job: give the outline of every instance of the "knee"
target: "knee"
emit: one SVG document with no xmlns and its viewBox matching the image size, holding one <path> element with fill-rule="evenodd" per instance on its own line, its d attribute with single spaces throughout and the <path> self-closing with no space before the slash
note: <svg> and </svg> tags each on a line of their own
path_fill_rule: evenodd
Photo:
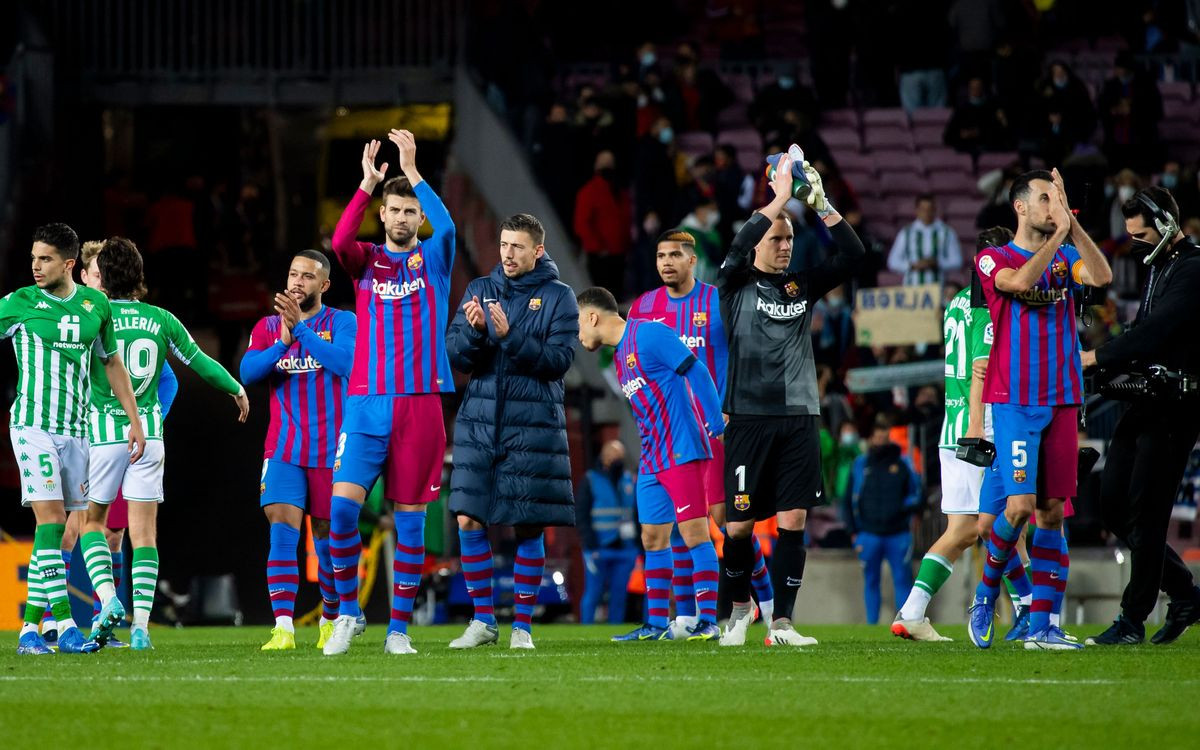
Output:
<svg viewBox="0 0 1200 750">
<path fill-rule="evenodd" d="M 751 536 L 754 525 L 754 521 L 735 521 L 727 524 L 726 528 L 726 532 L 729 537 L 733 539 L 745 539 Z"/>
<path fill-rule="evenodd" d="M 461 531 L 477 531 L 482 530 L 485 528 L 483 524 L 476 520 L 468 516 L 462 515 L 457 516 L 458 526 Z"/>
<path fill-rule="evenodd" d="M 310 518 L 310 521 L 314 537 L 318 539 L 323 539 L 328 538 L 330 529 L 330 520 Z"/>
<path fill-rule="evenodd" d="M 797 532 L 804 532 L 806 525 L 807 510 L 802 509 L 797 509 L 782 512 L 776 515 L 779 529 Z"/>
</svg>

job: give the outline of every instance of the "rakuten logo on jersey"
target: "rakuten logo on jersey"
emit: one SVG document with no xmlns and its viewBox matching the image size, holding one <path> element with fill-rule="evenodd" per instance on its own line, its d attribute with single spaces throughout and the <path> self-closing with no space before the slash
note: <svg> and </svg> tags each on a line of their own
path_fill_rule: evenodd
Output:
<svg viewBox="0 0 1200 750">
<path fill-rule="evenodd" d="M 775 302 L 768 302 L 759 297 L 756 306 L 758 311 L 775 320 L 791 320 L 799 317 L 805 314 L 807 307 L 807 302 L 803 301 L 787 304 L 782 304 Z"/>
<path fill-rule="evenodd" d="M 422 276 L 412 281 L 399 284 L 391 280 L 385 280 L 373 279 L 371 288 L 373 293 L 383 300 L 396 300 L 403 299 L 426 288 L 425 280 Z"/>
<path fill-rule="evenodd" d="M 707 347 L 707 343 L 705 337 L 701 336 L 679 336 L 680 341 L 687 347 L 692 350 Z"/>
<path fill-rule="evenodd" d="M 632 395 L 648 385 L 647 381 L 642 377 L 640 376 L 635 379 L 621 383 L 622 392 L 627 399 L 632 399 Z"/>
<path fill-rule="evenodd" d="M 282 372 L 290 374 L 300 374 L 318 371 L 322 369 L 322 365 L 310 355 L 303 358 L 296 356 L 285 357 L 279 360 L 276 364 L 276 369 Z"/>
</svg>

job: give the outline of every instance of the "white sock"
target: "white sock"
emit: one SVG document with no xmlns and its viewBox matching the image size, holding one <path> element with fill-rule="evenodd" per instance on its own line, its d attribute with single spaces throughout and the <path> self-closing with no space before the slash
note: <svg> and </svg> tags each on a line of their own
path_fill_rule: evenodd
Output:
<svg viewBox="0 0 1200 750">
<path fill-rule="evenodd" d="M 276 619 L 276 627 L 280 627 L 290 633 L 294 633 L 293 617 L 287 616 L 278 616 Z"/>
<path fill-rule="evenodd" d="M 693 627 L 698 624 L 699 620 L 698 614 L 693 616 L 677 616 L 675 619 L 676 622 L 687 627 Z"/>
<path fill-rule="evenodd" d="M 139 610 L 135 609 L 132 626 L 132 628 L 139 628 L 144 630 L 148 628 L 149 612 L 144 610 Z"/>
<path fill-rule="evenodd" d="M 1060 627 L 1061 619 L 1061 615 L 1058 613 L 1051 613 L 1049 616 L 1049 621 L 1051 626 Z"/>
<path fill-rule="evenodd" d="M 1020 597 L 1019 601 L 1020 605 L 1025 606 L 1031 606 L 1032 601 L 1033 597 L 1032 594 Z"/>
<path fill-rule="evenodd" d="M 115 586 L 111 583 L 104 583 L 97 587 L 96 588 L 96 592 L 103 605 L 106 605 L 110 600 L 116 596 Z"/>
<path fill-rule="evenodd" d="M 28 633 L 32 632 L 37 634 L 39 627 L 39 623 L 23 623 L 20 633 L 20 636 L 23 636 Z"/>
<path fill-rule="evenodd" d="M 907 621 L 923 619 L 932 596 L 930 593 L 919 586 L 914 585 L 911 589 L 908 597 L 900 611 L 900 618 Z"/>
<path fill-rule="evenodd" d="M 60 634 L 70 629 L 78 627 L 72 618 L 67 618 L 57 622 L 58 628 Z"/>
</svg>

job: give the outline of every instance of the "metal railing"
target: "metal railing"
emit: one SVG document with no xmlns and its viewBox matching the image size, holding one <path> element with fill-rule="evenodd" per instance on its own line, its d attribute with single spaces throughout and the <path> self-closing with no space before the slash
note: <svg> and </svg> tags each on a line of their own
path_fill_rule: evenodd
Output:
<svg viewBox="0 0 1200 750">
<path fill-rule="evenodd" d="M 458 59 L 464 10 L 462 0 L 52 0 L 38 13 L 61 60 L 86 75 L 101 78 L 211 79 L 265 74 L 320 77 L 341 73 L 378 71 L 400 68 L 452 68 Z"/>
</svg>

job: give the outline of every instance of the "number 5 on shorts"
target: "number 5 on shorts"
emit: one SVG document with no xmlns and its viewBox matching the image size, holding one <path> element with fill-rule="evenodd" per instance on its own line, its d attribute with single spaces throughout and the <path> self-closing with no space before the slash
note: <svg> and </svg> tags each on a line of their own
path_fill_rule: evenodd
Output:
<svg viewBox="0 0 1200 750">
<path fill-rule="evenodd" d="M 54 467 L 49 454 L 40 454 L 38 462 L 42 476 L 48 478 L 53 476 L 54 472 Z"/>
<path fill-rule="evenodd" d="M 1014 440 L 1011 444 L 1012 464 L 1014 468 L 1024 468 L 1028 462 L 1028 458 L 1026 449 L 1027 441 L 1019 440 Z"/>
</svg>

